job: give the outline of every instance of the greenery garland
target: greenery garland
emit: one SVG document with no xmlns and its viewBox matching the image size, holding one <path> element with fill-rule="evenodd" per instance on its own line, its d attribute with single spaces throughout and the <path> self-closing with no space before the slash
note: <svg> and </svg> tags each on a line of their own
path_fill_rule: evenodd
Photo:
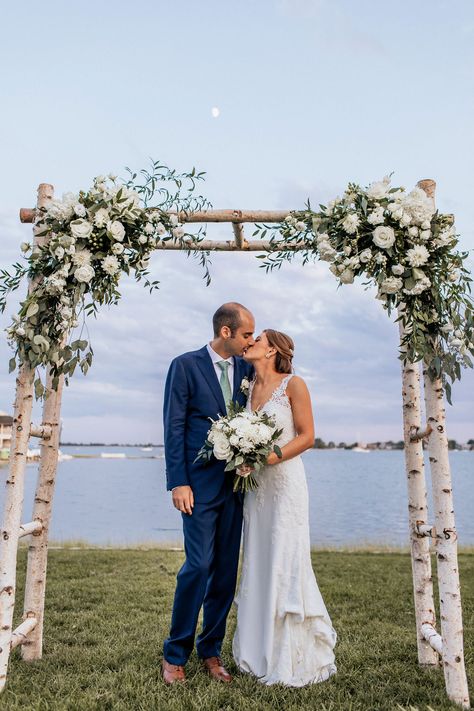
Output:
<svg viewBox="0 0 474 711">
<path fill-rule="evenodd" d="M 461 367 L 473 367 L 474 343 L 473 301 L 470 294 L 472 280 L 465 263 L 469 253 L 457 251 L 458 237 L 455 232 L 453 216 L 439 213 L 421 187 L 407 193 L 403 187 L 392 187 L 389 176 L 364 188 L 350 182 L 343 195 L 314 211 L 308 202 L 307 209 L 290 213 L 283 223 L 275 226 L 257 225 L 254 234 L 263 238 L 270 232 L 272 254 L 262 255 L 264 269 L 272 270 L 295 258 L 296 251 L 278 251 L 278 247 L 298 247 L 304 262 L 320 259 L 329 262 L 330 269 L 341 285 L 351 283 L 359 276 L 365 278 L 364 287 L 377 286 L 377 297 L 389 314 L 398 307 L 404 333 L 400 345 L 400 359 L 404 362 L 425 361 L 431 379 L 442 378 L 448 400 L 451 404 L 451 387 L 447 377 L 453 382 L 461 377 Z"/>
<path fill-rule="evenodd" d="M 186 243 L 202 241 L 205 235 L 204 227 L 195 234 L 188 233 L 178 219 L 178 212 L 188 213 L 209 208 L 210 204 L 204 197 L 194 195 L 196 184 L 205 175 L 194 170 L 180 174 L 158 162 L 153 162 L 150 170 L 129 171 L 128 180 L 119 180 L 114 175 L 96 177 L 89 191 L 65 194 L 61 200 L 56 200 L 36 219 L 37 246 L 22 243 L 21 248 L 26 257 L 26 264 L 15 263 L 11 272 L 0 271 L 0 311 L 4 311 L 8 294 L 19 287 L 25 276 L 31 281 L 30 291 L 6 333 L 15 352 L 10 361 L 10 373 L 19 365 L 27 364 L 33 369 L 43 366 L 51 366 L 55 389 L 61 374 L 66 375 L 66 384 L 77 366 L 86 374 L 92 362 L 93 351 L 88 339 L 83 338 L 87 315 L 97 315 L 99 305 L 117 304 L 121 296 L 118 287 L 122 273 L 131 274 L 152 292 L 160 282 L 150 280 L 148 266 L 150 254 L 159 242 L 174 241 L 186 249 Z M 206 282 L 210 281 L 206 252 L 193 251 L 203 266 Z M 38 372 L 35 381 L 36 398 L 43 397 L 45 390 Z M 65 339 L 65 334 L 71 334 L 79 326 L 79 335 Z"/>
</svg>

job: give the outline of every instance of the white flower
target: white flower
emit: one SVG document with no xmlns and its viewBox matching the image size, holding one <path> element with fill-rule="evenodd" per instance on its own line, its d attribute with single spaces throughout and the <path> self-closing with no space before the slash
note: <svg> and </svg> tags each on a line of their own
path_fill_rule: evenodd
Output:
<svg viewBox="0 0 474 711">
<path fill-rule="evenodd" d="M 234 446 L 234 447 L 238 445 L 239 443 L 239 437 L 236 435 L 234 434 L 230 436 L 229 441 L 230 445 Z"/>
<path fill-rule="evenodd" d="M 394 276 L 386 278 L 381 284 L 380 289 L 382 293 L 393 294 L 397 292 L 402 288 L 403 284 L 403 280 Z"/>
<path fill-rule="evenodd" d="M 218 432 L 216 432 L 214 436 L 213 451 L 215 458 L 219 460 L 226 460 L 231 454 L 231 448 L 226 436 Z"/>
<path fill-rule="evenodd" d="M 418 267 L 424 265 L 428 261 L 429 257 L 429 252 L 424 245 L 416 245 L 407 251 L 406 255 L 410 266 L 414 267 Z"/>
<path fill-rule="evenodd" d="M 431 230 L 422 230 L 419 235 L 419 238 L 424 241 L 426 241 L 430 239 L 431 235 Z"/>
<path fill-rule="evenodd" d="M 367 220 L 370 224 L 376 225 L 380 224 L 384 222 L 384 209 L 383 207 L 379 207 L 374 210 L 368 215 Z"/>
<path fill-rule="evenodd" d="M 173 214 L 169 216 L 169 221 L 171 226 L 174 227 L 178 226 L 179 222 L 177 215 Z"/>
<path fill-rule="evenodd" d="M 156 232 L 159 236 L 160 235 L 166 234 L 167 231 L 164 225 L 160 222 L 159 221 L 156 225 Z"/>
<path fill-rule="evenodd" d="M 138 242 L 143 245 L 143 244 L 147 244 L 148 240 L 148 237 L 144 234 L 140 234 L 138 238 Z"/>
<path fill-rule="evenodd" d="M 349 269 L 345 269 L 339 276 L 340 279 L 342 283 L 347 284 L 353 283 L 354 279 L 354 272 Z"/>
<path fill-rule="evenodd" d="M 390 179 L 386 175 L 383 180 L 374 182 L 370 185 L 367 191 L 368 197 L 376 200 L 381 199 L 387 196 L 387 193 L 390 188 Z"/>
<path fill-rule="evenodd" d="M 54 250 L 54 254 L 58 260 L 60 260 L 64 257 L 65 253 L 65 251 L 63 247 L 59 246 Z"/>
<path fill-rule="evenodd" d="M 144 227 L 144 232 L 149 235 L 150 235 L 154 234 L 155 230 L 155 229 L 154 225 L 150 222 L 148 222 Z"/>
<path fill-rule="evenodd" d="M 372 256 L 372 251 L 368 248 L 366 248 L 360 253 L 359 258 L 362 263 L 366 263 L 370 260 Z"/>
<path fill-rule="evenodd" d="M 422 231 L 423 230 L 430 230 L 431 228 L 431 223 L 428 219 L 421 224 Z"/>
<path fill-rule="evenodd" d="M 250 385 L 249 380 L 247 377 L 244 377 L 241 382 L 240 387 L 240 391 L 245 394 L 248 394 Z"/>
<path fill-rule="evenodd" d="M 373 232 L 373 242 L 379 247 L 384 249 L 388 249 L 394 244 L 395 240 L 395 233 L 392 227 L 386 226 L 377 226 Z"/>
<path fill-rule="evenodd" d="M 117 242 L 113 244 L 111 249 L 113 254 L 118 255 L 122 254 L 124 250 L 124 245 L 119 242 Z"/>
<path fill-rule="evenodd" d="M 401 264 L 396 264 L 391 267 L 391 270 L 394 275 L 399 276 L 403 274 L 405 270 L 405 267 Z"/>
<path fill-rule="evenodd" d="M 106 226 L 110 218 L 108 210 L 105 208 L 99 208 L 94 216 L 94 222 L 97 227 L 102 228 Z"/>
<path fill-rule="evenodd" d="M 65 279 L 55 274 L 53 274 L 45 279 L 45 289 L 48 294 L 55 295 L 59 295 L 63 291 L 66 284 Z"/>
<path fill-rule="evenodd" d="M 26 335 L 26 331 L 25 330 L 22 326 L 18 326 L 15 330 L 15 332 L 18 336 L 22 337 Z"/>
<path fill-rule="evenodd" d="M 184 236 L 185 232 L 183 228 L 181 227 L 176 227 L 172 229 L 172 233 L 175 238 L 178 239 L 179 239 Z"/>
<path fill-rule="evenodd" d="M 332 261 L 338 252 L 331 246 L 331 244 L 327 241 L 322 241 L 318 246 L 320 258 L 324 261 Z"/>
<path fill-rule="evenodd" d="M 85 264 L 74 271 L 74 277 L 78 282 L 89 283 L 94 276 L 95 272 L 93 268 L 90 264 Z"/>
<path fill-rule="evenodd" d="M 355 213 L 351 213 L 346 216 L 343 221 L 342 224 L 343 229 L 349 234 L 354 234 L 357 230 L 360 220 L 359 216 Z"/>
<path fill-rule="evenodd" d="M 408 213 L 404 212 L 401 217 L 400 220 L 400 224 L 403 226 L 409 226 L 412 220 L 411 216 Z"/>
<path fill-rule="evenodd" d="M 418 280 L 417 280 L 415 285 L 412 289 L 408 289 L 404 288 L 403 292 L 409 295 L 416 295 L 420 294 L 431 286 L 430 279 L 425 276 Z"/>
<path fill-rule="evenodd" d="M 84 217 L 88 214 L 84 205 L 80 203 L 76 203 L 78 204 L 74 205 L 74 210 L 75 214 L 79 217 Z"/>
<path fill-rule="evenodd" d="M 378 264 L 382 265 L 386 263 L 387 259 L 387 258 L 383 253 L 379 252 L 375 255 L 375 262 Z"/>
<path fill-rule="evenodd" d="M 31 244 L 27 242 L 22 242 L 20 246 L 21 251 L 24 253 L 26 253 L 31 250 Z"/>
<path fill-rule="evenodd" d="M 344 247 L 343 251 L 346 256 L 350 255 L 351 253 L 351 247 L 352 246 L 348 245 Z"/>
<path fill-rule="evenodd" d="M 419 232 L 418 228 L 416 226 L 412 226 L 408 228 L 408 233 L 410 237 L 417 237 Z"/>
<path fill-rule="evenodd" d="M 71 222 L 70 225 L 71 232 L 75 239 L 86 239 L 92 234 L 93 228 L 92 224 L 86 220 L 82 219 L 78 219 Z"/>
<path fill-rule="evenodd" d="M 120 221 L 116 220 L 114 221 L 109 221 L 107 224 L 107 231 L 108 235 L 117 241 L 123 241 L 125 234 L 125 229 L 123 224 Z"/>
<path fill-rule="evenodd" d="M 299 221 L 297 222 L 296 222 L 295 226 L 298 231 L 305 231 L 306 229 L 306 225 L 304 222 L 300 221 Z"/>
<path fill-rule="evenodd" d="M 450 339 L 449 343 L 451 347 L 455 347 L 456 348 L 461 346 L 462 345 L 462 341 L 458 338 L 455 338 L 451 340 Z"/>
<path fill-rule="evenodd" d="M 112 255 L 108 255 L 108 256 L 104 258 L 101 262 L 102 267 L 105 272 L 113 276 L 120 269 L 120 265 L 117 257 Z"/>
<path fill-rule="evenodd" d="M 82 250 L 77 250 L 73 256 L 73 264 L 79 267 L 89 265 L 92 257 L 92 255 L 90 251 L 84 249 Z"/>
<path fill-rule="evenodd" d="M 415 188 L 402 201 L 404 210 L 409 213 L 414 223 L 421 226 L 431 221 L 432 216 L 435 211 L 432 200 L 429 198 L 423 190 L 419 188 Z"/>
</svg>

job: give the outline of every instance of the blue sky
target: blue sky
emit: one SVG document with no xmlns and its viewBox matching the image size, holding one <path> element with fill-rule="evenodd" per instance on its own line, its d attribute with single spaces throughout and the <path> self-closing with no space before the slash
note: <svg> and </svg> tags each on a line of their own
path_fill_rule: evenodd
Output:
<svg viewBox="0 0 474 711">
<path fill-rule="evenodd" d="M 21 2 L 3 8 L 0 132 L 3 137 L 0 214 L 3 266 L 17 258 L 19 242 L 29 238 L 31 227 L 18 224 L 18 208 L 33 205 L 38 182 L 52 182 L 58 192 L 88 188 L 94 175 L 146 166 L 149 155 L 181 170 L 195 165 L 208 173 L 202 190 L 216 208 L 300 208 L 308 196 L 315 203 L 335 197 L 350 179 L 365 184 L 394 170 L 394 182 L 409 187 L 425 176 L 438 180 L 437 203 L 441 210 L 455 213 L 463 249 L 474 249 L 472 185 L 474 82 L 474 5 L 459 0 L 386 3 L 343 0 L 261 0 L 257 2 L 93 2 L 85 0 L 81 4 Z M 161 281 L 161 290 L 152 296 L 132 282 L 122 282 L 123 302 L 89 326 L 96 362 L 87 377 L 78 376 L 64 394 L 64 437 L 71 440 L 160 441 L 163 382 L 169 361 L 175 354 L 201 346 L 210 336 L 210 319 L 217 305 L 229 299 L 240 300 L 255 312 L 258 330 L 267 326 L 287 330 L 296 339 L 296 371 L 307 379 L 312 393 L 318 435 L 339 440 L 401 439 L 400 375 L 396 329 L 372 294 L 355 285 L 338 290 L 326 264 L 289 267 L 266 277 L 252 255 L 213 255 L 212 286 L 205 288 L 198 265 L 181 254 L 157 253 L 152 260 L 153 275 Z M 464 441 L 473 435 L 474 376 L 468 372 L 454 390 L 455 408 L 448 408 L 449 435 Z M 7 374 L 8 347 L 0 343 L 0 410 L 10 410 L 15 380 Z M 211 237 L 231 238 L 230 226 L 213 227 Z M 211 116 L 213 105 L 221 109 L 218 119 Z"/>
</svg>

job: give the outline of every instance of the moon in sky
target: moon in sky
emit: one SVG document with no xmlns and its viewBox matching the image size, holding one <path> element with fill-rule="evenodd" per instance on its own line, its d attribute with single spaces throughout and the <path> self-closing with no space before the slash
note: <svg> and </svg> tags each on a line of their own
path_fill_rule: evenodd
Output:
<svg viewBox="0 0 474 711">
<path fill-rule="evenodd" d="M 220 114 L 220 109 L 217 107 L 212 107 L 211 112 L 212 117 L 214 118 L 218 118 Z"/>
</svg>

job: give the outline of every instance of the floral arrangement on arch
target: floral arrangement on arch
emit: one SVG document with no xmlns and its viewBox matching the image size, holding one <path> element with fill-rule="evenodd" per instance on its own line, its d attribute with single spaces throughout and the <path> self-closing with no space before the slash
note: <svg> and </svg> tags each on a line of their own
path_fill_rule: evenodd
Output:
<svg viewBox="0 0 474 711">
<path fill-rule="evenodd" d="M 131 274 L 152 292 L 160 283 L 149 278 L 148 266 L 151 253 L 160 241 L 175 241 L 186 249 L 190 242 L 200 242 L 206 233 L 202 227 L 197 234 L 187 233 L 177 217 L 181 211 L 187 213 L 209 207 L 210 203 L 203 197 L 194 195 L 195 183 L 205 175 L 196 171 L 180 174 L 155 161 L 150 169 L 131 174 L 128 181 L 120 181 L 114 175 L 96 177 L 89 191 L 64 194 L 61 200 L 56 199 L 35 219 L 36 244 L 22 243 L 21 248 L 26 257 L 26 265 L 15 263 L 13 273 L 2 270 L 0 274 L 0 311 L 5 310 L 7 294 L 18 288 L 26 275 L 31 281 L 30 289 L 6 333 L 16 353 L 10 361 L 10 372 L 19 364 L 27 364 L 33 369 L 43 366 L 51 366 L 53 376 L 53 388 L 57 387 L 58 378 L 62 374 L 69 378 L 78 365 L 85 375 L 92 362 L 93 350 L 84 335 L 87 315 L 96 315 L 100 305 L 117 303 L 120 298 L 118 287 L 121 274 Z M 35 383 L 36 398 L 44 395 L 44 386 L 38 371 Z M 205 277 L 209 280 L 205 253 L 192 252 L 205 268 Z M 80 330 L 76 337 L 69 335 L 79 326 Z"/>
<path fill-rule="evenodd" d="M 258 225 L 255 233 L 263 237 L 270 229 L 273 254 L 264 255 L 263 267 L 270 271 L 295 258 L 295 251 L 290 248 L 297 245 L 303 255 L 303 262 L 319 259 L 329 262 L 329 268 L 341 285 L 352 283 L 357 276 L 366 277 L 365 288 L 376 285 L 378 298 L 389 313 L 398 307 L 403 329 L 400 347 L 400 359 L 409 362 L 426 361 L 431 379 L 442 376 L 448 400 L 451 392 L 446 376 L 453 380 L 461 378 L 461 367 L 473 367 L 470 355 L 474 355 L 474 335 L 473 304 L 470 294 L 471 276 L 465 264 L 468 253 L 458 251 L 453 216 L 439 213 L 434 206 L 434 202 L 419 186 L 408 193 L 403 187 L 392 187 L 389 176 L 364 188 L 351 182 L 343 194 L 313 212 L 308 201 L 307 210 L 293 212 L 277 227 Z M 290 247 L 289 251 L 277 251 L 280 246 Z"/>
</svg>

